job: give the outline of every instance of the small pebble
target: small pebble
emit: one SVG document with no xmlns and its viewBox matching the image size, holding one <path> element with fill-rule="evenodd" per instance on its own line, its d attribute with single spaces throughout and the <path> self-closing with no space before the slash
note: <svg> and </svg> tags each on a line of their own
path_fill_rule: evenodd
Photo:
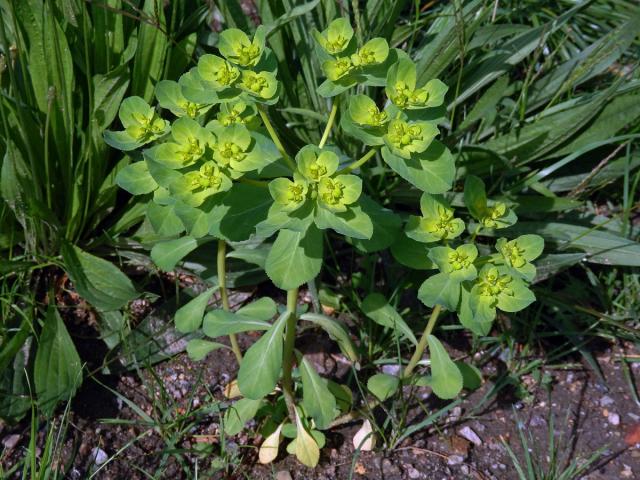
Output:
<svg viewBox="0 0 640 480">
<path fill-rule="evenodd" d="M 607 418 L 610 424 L 616 426 L 620 424 L 620 418 L 619 414 L 611 412 L 608 416 Z"/>
<path fill-rule="evenodd" d="M 460 468 L 461 473 L 466 476 L 470 474 L 470 470 L 469 466 L 465 465 L 462 465 Z"/>
<path fill-rule="evenodd" d="M 623 469 L 620 473 L 621 478 L 633 478 L 634 473 L 630 466 L 626 464 L 623 464 Z"/>
<path fill-rule="evenodd" d="M 409 467 L 407 470 L 407 474 L 410 479 L 417 479 L 421 477 L 421 475 L 419 471 L 413 467 Z"/>
<path fill-rule="evenodd" d="M 91 462 L 95 464 L 97 466 L 99 466 L 103 464 L 108 460 L 108 456 L 106 452 L 98 447 L 94 447 L 91 451 L 91 455 L 90 458 Z"/>
<path fill-rule="evenodd" d="M 389 375 L 395 376 L 399 376 L 399 371 L 400 373 L 401 367 L 398 365 L 392 364 L 382 365 L 382 372 Z"/>
<path fill-rule="evenodd" d="M 450 416 L 448 417 L 453 421 L 454 421 L 460 418 L 462 414 L 462 410 L 461 407 L 454 407 L 451 412 Z"/>
<path fill-rule="evenodd" d="M 601 407 L 604 407 L 609 406 L 614 404 L 614 401 L 610 396 L 606 395 L 602 397 L 599 402 Z"/>
<path fill-rule="evenodd" d="M 20 439 L 20 435 L 16 434 L 12 434 L 5 437 L 2 441 L 3 446 L 7 449 L 10 450 L 14 448 L 18 443 Z"/>
<path fill-rule="evenodd" d="M 289 471 L 278 471 L 276 474 L 276 480 L 292 480 L 292 477 Z"/>
<path fill-rule="evenodd" d="M 454 465 L 458 465 L 464 462 L 464 458 L 462 456 L 458 455 L 450 455 L 447 460 L 447 464 L 452 466 Z"/>
<path fill-rule="evenodd" d="M 482 446 L 482 441 L 475 431 L 469 427 L 465 426 L 458 431 L 458 435 L 459 435 L 467 440 L 477 446 Z"/>
<path fill-rule="evenodd" d="M 546 425 L 546 421 L 542 416 L 538 415 L 533 415 L 530 422 L 530 426 L 533 427 L 543 427 Z"/>
</svg>

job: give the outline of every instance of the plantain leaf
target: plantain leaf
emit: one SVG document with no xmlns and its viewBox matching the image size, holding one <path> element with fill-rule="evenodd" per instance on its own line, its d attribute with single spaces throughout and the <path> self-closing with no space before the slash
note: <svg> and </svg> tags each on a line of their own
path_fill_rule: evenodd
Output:
<svg viewBox="0 0 640 480">
<path fill-rule="evenodd" d="M 138 296 L 132 282 L 115 266 L 111 263 L 88 253 L 75 246 L 65 242 L 61 250 L 67 272 L 79 294 L 97 309 L 102 311 L 117 310 Z"/>
<path fill-rule="evenodd" d="M 52 414 L 58 402 L 71 400 L 82 381 L 82 367 L 79 355 L 56 308 L 51 305 L 48 310 L 40 337 L 34 365 L 34 382 L 40 408 L 47 416 Z"/>
</svg>

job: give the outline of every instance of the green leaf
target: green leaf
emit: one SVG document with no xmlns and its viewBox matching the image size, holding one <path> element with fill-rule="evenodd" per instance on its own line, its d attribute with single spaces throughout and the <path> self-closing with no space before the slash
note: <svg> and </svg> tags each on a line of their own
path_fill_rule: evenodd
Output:
<svg viewBox="0 0 640 480">
<path fill-rule="evenodd" d="M 373 226 L 373 232 L 370 239 L 360 239 L 355 238 L 350 241 L 356 248 L 367 253 L 377 252 L 389 247 L 397 239 L 401 232 L 402 219 L 391 210 L 383 207 L 366 195 L 362 195 L 359 200 L 359 205 L 364 213 L 371 219 Z"/>
<path fill-rule="evenodd" d="M 220 343 L 199 339 L 191 339 L 187 344 L 186 350 L 191 360 L 196 361 L 202 360 L 211 352 L 221 348 L 229 348 L 225 345 Z"/>
<path fill-rule="evenodd" d="M 116 183 L 122 188 L 133 195 L 140 195 L 152 192 L 158 187 L 158 185 L 150 174 L 148 168 L 146 161 L 139 161 L 131 164 L 119 171 L 116 177 Z"/>
<path fill-rule="evenodd" d="M 245 424 L 255 416 L 262 403 L 261 399 L 256 400 L 247 398 L 243 398 L 238 400 L 225 411 L 224 420 L 224 431 L 226 435 L 236 435 L 240 433 Z"/>
<path fill-rule="evenodd" d="M 175 212 L 175 205 L 160 205 L 154 202 L 149 202 L 147 208 L 147 217 L 156 234 L 165 237 L 173 236 L 182 233 L 185 229 L 180 219 Z M 158 193 L 160 190 L 156 190 Z"/>
<path fill-rule="evenodd" d="M 535 302 L 536 298 L 532 291 L 528 289 L 526 285 L 521 280 L 514 278 L 512 282 L 509 285 L 511 291 L 511 295 L 501 294 L 498 297 L 498 302 L 497 307 L 501 310 L 507 312 L 517 312 L 523 310 L 531 304 Z"/>
<path fill-rule="evenodd" d="M 300 316 L 301 320 L 309 321 L 318 325 L 329 334 L 332 339 L 338 343 L 341 350 L 352 362 L 358 362 L 358 355 L 354 345 L 350 338 L 349 333 L 343 324 L 337 320 L 320 314 L 307 313 Z"/>
<path fill-rule="evenodd" d="M 420 287 L 418 293 L 418 297 L 426 306 L 433 307 L 436 305 L 440 305 L 451 311 L 456 311 L 460 300 L 460 281 L 455 279 L 449 274 L 441 272 L 426 279 Z"/>
<path fill-rule="evenodd" d="M 265 24 L 265 31 L 267 38 L 274 33 L 280 28 L 293 20 L 310 12 L 320 3 L 320 0 L 313 0 L 311 1 L 294 7 L 273 21 Z"/>
<path fill-rule="evenodd" d="M 0 418 L 5 420 L 16 421 L 20 420 L 31 407 L 29 379 L 26 372 L 28 366 L 29 354 L 30 350 L 26 348 L 21 348 L 9 359 L 11 368 L 6 368 L 0 372 L 0 388 L 3 393 L 0 397 Z M 24 325 L 28 325 L 26 321 Z"/>
<path fill-rule="evenodd" d="M 175 314 L 174 320 L 177 330 L 182 333 L 190 333 L 195 331 L 201 327 L 203 320 L 204 313 L 214 291 L 216 291 L 218 287 L 214 287 L 207 290 L 196 297 L 177 310 Z"/>
<path fill-rule="evenodd" d="M 325 208 L 316 208 L 315 224 L 320 229 L 326 229 L 330 228 L 342 235 L 349 237 L 367 240 L 371 238 L 373 233 L 373 223 L 367 214 L 363 212 L 359 205 L 349 206 L 345 212 L 333 212 Z"/>
<path fill-rule="evenodd" d="M 154 84 L 161 79 L 162 71 L 169 38 L 165 33 L 167 27 L 164 16 L 164 10 L 158 7 L 157 0 L 145 0 L 141 13 L 147 21 L 141 23 L 138 30 L 138 47 L 134 58 L 131 89 L 132 94 L 142 96 L 147 102 L 152 100 L 154 88 Z"/>
<path fill-rule="evenodd" d="M 378 293 L 372 293 L 363 300 L 361 308 L 364 313 L 371 319 L 378 324 L 391 329 L 397 337 L 399 335 L 409 340 L 415 345 L 418 343 L 411 329 L 393 307 L 389 305 L 385 297 Z"/>
<path fill-rule="evenodd" d="M 267 275 L 277 287 L 286 290 L 295 288 L 314 278 L 319 274 L 322 264 L 322 235 L 316 227 L 310 226 L 305 233 L 286 230 L 280 231 L 267 258 L 265 267 Z"/>
<path fill-rule="evenodd" d="M 35 388 L 40 408 L 46 415 L 51 415 L 59 401 L 69 401 L 73 396 L 82 382 L 82 366 L 78 353 L 56 308 L 49 306 L 40 338 L 34 366 L 34 376 Z"/>
<path fill-rule="evenodd" d="M 102 311 L 117 310 L 138 296 L 132 283 L 118 268 L 109 262 L 85 252 L 79 248 L 68 243 L 63 243 L 61 250 L 67 273 L 79 294 L 97 309 Z"/>
<path fill-rule="evenodd" d="M 380 401 L 384 401 L 394 395 L 400 384 L 400 380 L 398 377 L 386 374 L 377 374 L 369 378 L 367 385 L 368 390 L 377 397 Z"/>
<path fill-rule="evenodd" d="M 254 232 L 256 224 L 266 218 L 269 207 L 273 202 L 268 190 L 257 186 L 239 183 L 234 185 L 232 189 L 224 196 L 222 200 L 214 205 L 209 212 L 209 222 L 211 226 L 209 233 L 217 237 L 231 241 L 245 241 Z"/>
<path fill-rule="evenodd" d="M 268 330 L 272 325 L 268 322 L 247 316 L 245 316 L 219 309 L 208 312 L 205 316 L 203 322 L 203 330 L 205 334 L 211 338 L 248 331 Z"/>
<path fill-rule="evenodd" d="M 329 389 L 327 384 L 327 380 L 320 377 L 313 367 L 306 358 L 302 357 L 299 366 L 303 390 L 303 399 L 302 404 L 307 415 L 313 418 L 315 425 L 318 429 L 323 429 L 327 428 L 338 412 L 335 398 Z"/>
<path fill-rule="evenodd" d="M 482 373 L 476 366 L 468 364 L 462 361 L 456 361 L 455 363 L 460 371 L 463 378 L 463 388 L 470 390 L 476 390 L 482 386 L 483 376 L 482 378 Z"/>
<path fill-rule="evenodd" d="M 151 251 L 151 258 L 158 267 L 164 271 L 170 271 L 174 269 L 177 263 L 181 260 L 198 246 L 198 243 L 196 239 L 190 236 L 184 236 L 177 239 L 160 242 L 155 244 Z"/>
<path fill-rule="evenodd" d="M 260 399 L 272 392 L 276 385 L 280 376 L 282 364 L 283 339 L 282 335 L 290 312 L 284 312 L 261 338 L 249 348 L 245 354 L 238 373 L 238 386 L 243 395 L 252 399 Z"/>
<path fill-rule="evenodd" d="M 391 246 L 391 252 L 396 261 L 405 266 L 417 270 L 425 270 L 434 269 L 437 267 L 428 256 L 429 249 L 426 245 L 410 238 L 404 235 L 399 235 L 395 242 Z"/>
<path fill-rule="evenodd" d="M 277 312 L 277 306 L 274 300 L 269 297 L 263 297 L 238 309 L 236 313 L 239 315 L 265 321 L 269 320 L 275 316 Z"/>
<path fill-rule="evenodd" d="M 434 140 L 424 152 L 411 154 L 411 158 L 407 159 L 393 154 L 386 146 L 382 148 L 382 156 L 386 163 L 401 177 L 424 192 L 435 194 L 439 194 L 450 190 L 455 176 L 455 167 L 453 158 L 449 150 L 438 141 Z"/>
<path fill-rule="evenodd" d="M 475 334 L 479 336 L 484 336 L 488 335 L 491 329 L 495 315 L 493 316 L 487 317 L 479 315 L 474 315 L 470 302 L 470 291 L 464 285 L 461 291 L 461 298 L 458 318 L 461 324 Z"/>
<path fill-rule="evenodd" d="M 450 358 L 447 352 L 437 338 L 430 334 L 427 339 L 429 345 L 431 372 L 431 387 L 433 391 L 439 398 L 446 399 L 454 399 L 460 392 L 463 385 L 463 378 L 461 373 L 457 366 Z"/>
<path fill-rule="evenodd" d="M 464 202 L 470 213 L 475 219 L 480 220 L 485 216 L 487 208 L 487 200 L 484 182 L 479 178 L 472 175 L 468 175 L 465 180 L 464 189 Z"/>
</svg>

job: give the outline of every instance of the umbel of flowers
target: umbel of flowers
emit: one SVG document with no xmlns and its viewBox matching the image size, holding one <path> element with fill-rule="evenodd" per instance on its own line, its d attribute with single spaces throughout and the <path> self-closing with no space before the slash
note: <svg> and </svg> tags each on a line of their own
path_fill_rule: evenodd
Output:
<svg viewBox="0 0 640 480">
<path fill-rule="evenodd" d="M 351 389 L 322 377 L 294 347 L 298 320 L 314 323 L 336 340 L 349 361 L 358 362 L 359 351 L 342 323 L 323 314 L 297 314 L 298 287 L 317 278 L 323 264 L 323 231 L 333 230 L 362 251 L 372 252 L 390 248 L 397 260 L 412 267 L 432 270 L 416 294 L 432 311 L 419 339 L 379 293 L 370 295 L 362 301 L 362 311 L 374 321 L 392 330 L 413 353 L 399 376 L 373 374 L 366 386 L 379 403 L 391 398 L 404 385 L 425 384 L 444 400 L 458 396 L 463 388 L 462 374 L 432 331 L 442 311 L 454 312 L 462 325 L 478 336 L 488 334 L 498 311 L 517 312 L 536 300 L 529 286 L 536 273 L 532 263 L 542 252 L 543 240 L 535 235 L 498 239 L 492 251 L 490 241 L 498 230 L 512 226 L 518 219 L 507 201 L 488 200 L 483 182 L 472 175 L 464 179 L 464 215 L 452 207 L 450 192 L 457 177 L 452 154 L 439 140 L 438 113 L 443 108 L 448 87 L 438 79 L 421 80 L 415 64 L 404 51 L 390 47 L 384 38 L 371 38 L 359 44 L 347 18 L 337 18 L 322 32 L 314 31 L 317 61 L 326 78 L 317 91 L 332 105 L 320 143 L 288 152 L 270 118 L 269 107 L 278 103 L 281 86 L 277 78 L 277 59 L 266 43 L 267 28 L 258 26 L 252 38 L 236 28 L 220 33 L 216 54 L 206 54 L 176 82 L 163 80 L 156 85 L 156 107 L 135 96 L 123 101 L 118 115 L 123 130 L 106 132 L 105 142 L 128 153 L 131 163 L 119 172 L 117 183 L 146 204 L 146 218 L 141 231 L 162 255 L 155 258 L 162 268 L 170 268 L 195 248 L 213 237 L 217 240 L 217 283 L 180 308 L 175 315 L 176 329 L 192 336 L 186 349 L 196 361 L 226 345 L 212 340 L 227 335 L 239 365 L 238 377 L 226 390 L 234 401 L 224 414 L 224 433 L 234 436 L 254 417 L 264 438 L 259 457 L 264 464 L 275 460 L 281 443 L 305 465 L 316 466 L 325 438 L 323 433 L 346 414 L 354 418 Z M 257 261 L 275 285 L 287 291 L 287 306 L 279 309 L 271 298 L 261 298 L 232 312 L 228 301 L 226 268 L 227 244 L 251 239 L 270 245 L 266 259 Z M 391 172 L 422 193 L 418 216 L 409 216 L 403 229 L 401 216 L 377 204 L 364 191 L 360 174 L 378 153 Z M 337 125 L 366 152 L 358 159 L 350 160 L 336 145 L 326 145 Z M 259 339 L 243 353 L 235 336 L 246 331 L 263 331 Z M 429 377 L 414 372 L 427 346 L 431 357 Z M 402 259 L 405 248 L 419 253 L 419 266 Z M 379 87 L 380 97 L 357 94 L 357 87 Z M 209 301 L 218 289 L 222 308 L 210 308 Z"/>
</svg>

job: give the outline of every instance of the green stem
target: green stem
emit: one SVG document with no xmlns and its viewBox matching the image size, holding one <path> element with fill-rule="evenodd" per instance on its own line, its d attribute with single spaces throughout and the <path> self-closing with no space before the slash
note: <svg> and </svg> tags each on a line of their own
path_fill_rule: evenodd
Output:
<svg viewBox="0 0 640 480">
<path fill-rule="evenodd" d="M 283 379 L 282 381 L 285 398 L 290 417 L 295 421 L 295 403 L 292 376 L 297 319 L 296 312 L 298 293 L 298 287 L 287 291 L 287 311 L 289 315 L 287 319 L 286 329 L 283 352 Z"/>
<path fill-rule="evenodd" d="M 223 309 L 226 311 L 230 311 L 230 307 L 226 285 L 226 241 L 221 239 L 218 241 L 217 260 L 217 268 L 219 287 Z M 229 336 L 232 349 L 239 364 L 242 360 L 242 355 L 236 336 L 232 332 Z"/>
<path fill-rule="evenodd" d="M 241 178 L 237 181 L 243 183 L 256 186 L 263 188 L 268 188 L 268 182 L 260 180 L 250 179 L 245 178 Z"/>
<path fill-rule="evenodd" d="M 323 148 L 328 138 L 331 131 L 332 126 L 335 120 L 336 115 L 338 107 L 338 102 L 336 97 L 333 103 L 332 108 L 330 112 L 329 118 L 325 129 L 319 144 L 319 148 Z"/>
<path fill-rule="evenodd" d="M 349 173 L 355 170 L 364 164 L 370 159 L 374 156 L 378 149 L 373 148 L 358 160 L 338 171 L 337 174 L 344 174 Z"/>
<path fill-rule="evenodd" d="M 482 226 L 483 225 L 479 224 L 478 225 L 474 232 L 473 233 L 471 238 L 470 241 L 472 243 L 474 242 L 477 236 L 481 230 Z"/>
<path fill-rule="evenodd" d="M 436 305 L 432 312 L 426 327 L 414 352 L 408 364 L 403 373 L 402 378 L 407 378 L 410 376 L 420 360 L 426 348 L 428 336 L 432 333 L 441 310 L 441 305 Z"/>
<path fill-rule="evenodd" d="M 270 136 L 276 147 L 289 167 L 294 171 L 296 170 L 296 165 L 286 151 L 276 132 L 274 127 L 269 119 L 265 109 L 261 106 L 258 106 L 258 110 L 261 117 Z"/>
</svg>

